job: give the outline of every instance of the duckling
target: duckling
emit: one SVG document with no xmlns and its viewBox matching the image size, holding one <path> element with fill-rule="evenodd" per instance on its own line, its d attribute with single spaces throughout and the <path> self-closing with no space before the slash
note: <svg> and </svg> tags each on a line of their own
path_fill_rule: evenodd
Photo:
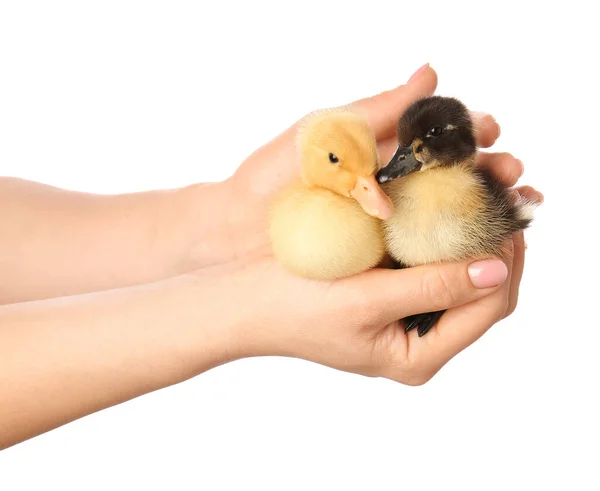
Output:
<svg viewBox="0 0 600 491">
<path fill-rule="evenodd" d="M 392 202 L 376 181 L 375 174 L 379 167 L 378 151 L 374 135 L 368 123 L 362 116 L 345 108 L 318 110 L 300 120 L 296 141 L 301 163 L 301 177 L 273 201 L 269 217 L 269 234 L 274 256 L 285 269 L 297 275 L 311 279 L 331 280 L 356 274 L 376 266 L 385 255 L 385 246 L 380 222 L 392 214 Z"/>
<path fill-rule="evenodd" d="M 454 97 L 430 96 L 416 101 L 402 115 L 397 126 L 398 147 L 388 163 L 378 171 L 376 178 L 395 205 L 393 215 L 382 224 L 387 251 L 400 268 L 450 261 L 492 258 L 502 253 L 503 244 L 513 233 L 528 228 L 533 220 L 533 210 L 537 204 L 516 198 L 487 170 L 475 167 L 477 152 L 473 121 L 465 105 Z M 418 336 L 423 336 L 433 327 L 443 314 L 445 310 L 415 315 L 405 319 L 405 331 L 418 328 Z"/>
</svg>

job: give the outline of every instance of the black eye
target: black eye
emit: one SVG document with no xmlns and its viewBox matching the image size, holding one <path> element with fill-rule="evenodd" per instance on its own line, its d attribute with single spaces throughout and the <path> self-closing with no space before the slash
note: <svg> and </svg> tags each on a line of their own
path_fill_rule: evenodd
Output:
<svg viewBox="0 0 600 491">
<path fill-rule="evenodd" d="M 435 126 L 431 128 L 428 133 L 428 136 L 432 136 L 435 137 L 441 135 L 443 132 L 443 128 L 440 126 Z"/>
<path fill-rule="evenodd" d="M 334 164 L 339 162 L 339 161 L 338 157 L 334 154 L 333 153 L 329 153 L 329 161 Z"/>
</svg>

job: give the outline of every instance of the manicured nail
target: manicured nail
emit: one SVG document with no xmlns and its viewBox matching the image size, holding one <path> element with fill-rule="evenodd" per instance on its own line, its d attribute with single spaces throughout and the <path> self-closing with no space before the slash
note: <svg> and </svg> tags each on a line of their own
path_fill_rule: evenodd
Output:
<svg viewBox="0 0 600 491">
<path fill-rule="evenodd" d="M 414 72 L 412 76 L 409 79 L 407 83 L 411 83 L 413 81 L 422 73 L 429 67 L 429 63 L 426 63 Z"/>
<path fill-rule="evenodd" d="M 491 260 L 483 260 L 472 263 L 468 268 L 468 272 L 472 282 L 476 288 L 486 288 L 496 286 L 505 281 L 508 275 L 508 270 L 506 264 L 500 260 L 495 259 Z"/>
<path fill-rule="evenodd" d="M 519 176 L 520 178 L 523 174 L 525 169 L 524 170 L 524 165 L 522 161 L 519 159 L 517 159 L 517 162 L 520 166 L 520 172 Z"/>
</svg>

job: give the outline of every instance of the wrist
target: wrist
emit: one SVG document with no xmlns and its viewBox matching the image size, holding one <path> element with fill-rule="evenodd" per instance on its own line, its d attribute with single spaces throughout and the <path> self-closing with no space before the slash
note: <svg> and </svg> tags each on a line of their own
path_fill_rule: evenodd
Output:
<svg viewBox="0 0 600 491">
<path fill-rule="evenodd" d="M 200 272 L 194 272 L 167 279 L 155 284 L 141 286 L 145 291 L 143 303 L 147 304 L 146 311 L 152 318 L 157 330 L 156 340 L 160 340 L 161 352 L 164 357 L 165 367 L 154 372 L 169 380 L 162 380 L 157 388 L 163 387 L 198 375 L 215 367 L 243 357 L 243 350 L 239 349 L 237 330 L 238 323 L 222 308 L 223 298 L 222 289 L 214 286 L 215 279 Z"/>
<path fill-rule="evenodd" d="M 173 233 L 179 244 L 177 248 L 176 259 L 177 263 L 175 269 L 177 273 L 185 273 L 209 266 L 227 261 L 233 255 L 230 230 L 231 203 L 229 198 L 231 194 L 229 180 L 213 183 L 200 183 L 189 185 L 178 190 L 172 202 L 173 206 L 170 214 L 164 219 L 173 226 Z"/>
</svg>

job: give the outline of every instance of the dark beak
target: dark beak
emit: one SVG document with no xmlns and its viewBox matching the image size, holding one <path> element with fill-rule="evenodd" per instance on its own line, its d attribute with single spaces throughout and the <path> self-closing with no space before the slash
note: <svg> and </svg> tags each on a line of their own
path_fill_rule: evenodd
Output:
<svg viewBox="0 0 600 491">
<path fill-rule="evenodd" d="M 376 173 L 377 182 L 381 184 L 394 179 L 402 177 L 419 170 L 422 165 L 415 157 L 413 152 L 412 147 L 398 147 L 388 163 Z"/>
</svg>

